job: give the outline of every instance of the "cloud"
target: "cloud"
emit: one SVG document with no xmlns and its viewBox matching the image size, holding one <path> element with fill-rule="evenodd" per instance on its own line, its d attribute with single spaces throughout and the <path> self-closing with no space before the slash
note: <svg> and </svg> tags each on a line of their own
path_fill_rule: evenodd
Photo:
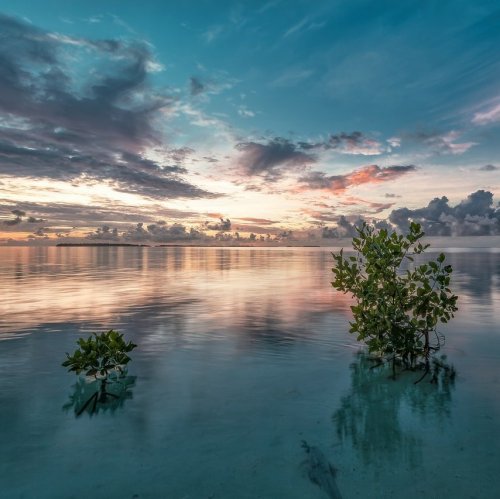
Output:
<svg viewBox="0 0 500 499">
<path fill-rule="evenodd" d="M 499 170 L 499 167 L 496 166 L 491 164 L 487 164 L 479 168 L 480 171 L 484 171 L 488 172 L 495 171 Z"/>
<path fill-rule="evenodd" d="M 479 125 L 483 125 L 500 122 L 500 101 L 491 105 L 486 109 L 480 112 L 476 112 L 471 120 L 473 124 Z"/>
<path fill-rule="evenodd" d="M 392 207 L 396 203 L 392 202 L 385 202 L 387 203 L 369 201 L 362 199 L 354 197 L 350 197 L 345 200 L 339 202 L 340 205 L 355 206 L 363 205 L 372 210 L 369 212 L 372 214 L 378 214 Z"/>
<path fill-rule="evenodd" d="M 493 206 L 493 195 L 490 191 L 478 190 L 454 207 L 450 206 L 448 198 L 444 196 L 440 198 L 434 198 L 426 207 L 415 209 L 402 208 L 394 210 L 389 217 L 390 222 L 401 230 L 406 230 L 410 221 L 415 221 L 421 224 L 427 235 L 436 236 L 445 236 L 496 235 L 500 234 L 500 209 Z"/>
<path fill-rule="evenodd" d="M 247 108 L 247 106 L 241 105 L 238 109 L 238 114 L 243 117 L 246 118 L 256 117 L 255 116 L 255 112 Z"/>
<path fill-rule="evenodd" d="M 98 228 L 94 231 L 88 234 L 87 234 L 86 238 L 89 239 L 96 240 L 117 241 L 121 239 L 117 228 L 112 228 L 108 225 L 104 225 Z"/>
<path fill-rule="evenodd" d="M 334 150 L 340 153 L 358 155 L 378 155 L 383 153 L 387 150 L 380 142 L 366 136 L 361 131 L 354 131 L 350 133 L 342 132 L 338 134 L 331 134 L 326 140 L 318 142 L 300 142 L 299 145 L 303 150 Z"/>
<path fill-rule="evenodd" d="M 453 130 L 446 133 L 420 132 L 410 136 L 410 138 L 422 143 L 428 147 L 434 152 L 438 154 L 446 154 L 459 155 L 464 153 L 477 144 L 477 142 L 457 142 L 463 133 Z"/>
<path fill-rule="evenodd" d="M 284 33 L 282 38 L 284 39 L 302 32 L 313 30 L 320 29 L 325 26 L 326 22 L 324 21 L 319 22 L 311 21 L 310 18 L 306 16 L 306 17 L 302 19 L 298 22 L 292 26 Z"/>
<path fill-rule="evenodd" d="M 228 75 L 228 73 L 224 71 L 214 71 L 202 79 L 197 76 L 191 76 L 189 80 L 189 88 L 191 97 L 203 96 L 203 101 L 207 101 L 209 95 L 217 95 L 225 91 L 233 88 L 238 81 Z M 202 69 L 206 72 L 205 68 Z"/>
<path fill-rule="evenodd" d="M 300 150 L 296 144 L 284 138 L 277 137 L 270 140 L 266 143 L 250 142 L 243 142 L 239 143 L 234 147 L 241 152 L 237 160 L 241 171 L 247 176 L 264 176 L 270 180 L 275 180 L 282 176 L 283 171 L 297 170 L 316 161 L 315 156 Z"/>
<path fill-rule="evenodd" d="M 179 177 L 186 171 L 178 166 L 160 164 L 144 157 L 150 147 L 163 147 L 164 138 L 158 131 L 157 120 L 175 107 L 175 99 L 163 92 L 155 91 L 150 83 L 148 75 L 150 65 L 155 62 L 149 45 L 121 40 L 93 40 L 44 31 L 17 19 L 0 14 L 0 30 L 2 37 L 0 48 L 0 117 L 3 125 L 0 130 L 0 172 L 12 175 L 76 181 L 82 178 L 108 181 L 119 190 L 159 199 L 212 197 L 216 195 L 193 185 Z M 88 63 L 97 70 L 88 72 Z M 84 57 L 86 62 L 84 67 L 78 63 Z"/>
<path fill-rule="evenodd" d="M 31 224 L 36 223 L 41 223 L 46 222 L 46 220 L 39 218 L 35 218 L 37 217 L 30 216 L 26 221 L 26 222 Z"/>
<path fill-rule="evenodd" d="M 261 218 L 246 217 L 242 217 L 237 220 L 242 220 L 247 222 L 251 222 L 256 224 L 265 225 L 272 225 L 278 223 L 277 221 Z"/>
<path fill-rule="evenodd" d="M 205 229 L 210 230 L 220 231 L 223 232 L 230 231 L 231 229 L 231 222 L 229 219 L 225 219 L 221 217 L 219 223 L 212 223 L 206 222 L 205 225 Z"/>
<path fill-rule="evenodd" d="M 380 183 L 394 180 L 404 175 L 416 171 L 415 165 L 397 165 L 382 167 L 375 165 L 368 165 L 344 175 L 334 175 L 328 176 L 325 172 L 316 171 L 310 172 L 299 179 L 299 182 L 307 189 L 320 189 L 335 193 L 340 193 L 351 187 L 364 184 L 373 183 Z"/>
<path fill-rule="evenodd" d="M 300 173 L 318 161 L 318 155 L 326 151 L 333 150 L 342 154 L 369 155 L 381 154 L 387 149 L 380 142 L 366 136 L 361 132 L 356 131 L 349 133 L 344 132 L 329 135 L 327 139 L 318 141 L 295 141 L 281 137 L 266 138 L 261 141 L 238 142 L 235 147 L 241 153 L 235 159 L 238 172 L 246 177 L 260 177 L 269 182 L 275 182 L 288 174 Z M 349 181 L 345 176 L 337 176 L 327 177 L 323 172 L 310 172 L 299 180 L 313 188 L 327 188 L 341 189 L 342 185 Z M 378 173 L 373 171 L 373 181 L 381 181 L 390 176 L 396 177 L 410 169 L 415 169 L 411 166 L 382 168 L 375 165 L 364 167 L 365 174 L 368 169 L 379 169 Z M 263 190 L 261 185 L 247 185 L 245 190 Z M 352 177 L 351 182 L 363 182 Z M 351 176 L 361 175 L 362 171 L 358 171 Z"/>
<path fill-rule="evenodd" d="M 387 142 L 392 148 L 396 148 L 401 146 L 401 138 L 397 137 L 392 137 L 388 139 L 387 138 Z"/>
<path fill-rule="evenodd" d="M 204 237 L 202 233 L 193 228 L 190 229 L 182 224 L 176 223 L 169 225 L 163 221 L 144 226 L 142 222 L 137 223 L 136 226 L 120 233 L 117 227 L 113 228 L 108 225 L 100 227 L 86 236 L 86 239 L 115 242 L 119 241 L 132 242 L 147 242 L 166 243 L 168 242 L 198 240 Z"/>
<path fill-rule="evenodd" d="M 379 229 L 390 229 L 390 225 L 384 220 L 369 220 L 363 217 L 358 217 L 350 221 L 346 216 L 342 215 L 337 218 L 337 223 L 336 227 L 323 227 L 322 232 L 322 238 L 326 239 L 333 238 L 339 238 L 354 237 L 358 235 L 356 228 L 362 226 L 364 222 L 369 223 Z"/>
<path fill-rule="evenodd" d="M 24 230 L 18 226 L 22 226 L 24 228 L 25 224 L 32 224 L 43 223 L 47 221 L 41 218 L 37 218 L 33 216 L 27 216 L 26 211 L 15 208 L 10 210 L 10 214 L 14 215 L 14 218 L 7 219 L 0 222 L 2 225 L 6 226 L 12 230 L 18 231 L 19 230 Z"/>
<path fill-rule="evenodd" d="M 68 231 L 82 227 L 92 227 L 96 225 L 107 225 L 113 223 L 122 227 L 127 224 L 143 221 L 149 223 L 156 221 L 160 217 L 167 217 L 174 220 L 199 219 L 201 215 L 196 212 L 173 209 L 155 205 L 143 208 L 137 207 L 131 212 L 129 206 L 114 202 L 104 206 L 88 206 L 79 204 L 59 203 L 34 203 L 24 202 L 19 205 L 23 209 L 16 212 L 26 214 L 20 216 L 28 218 L 10 219 L 10 222 L 17 222 L 3 225 L 10 225 L 14 231 L 33 230 L 32 226 L 28 227 L 24 224 L 43 223 L 51 228 L 56 227 L 60 229 L 64 227 Z M 5 205 L 5 210 L 15 211 L 12 206 Z M 28 217 L 25 212 L 30 213 Z"/>
<path fill-rule="evenodd" d="M 317 161 L 317 154 L 323 151 L 332 150 L 345 154 L 370 155 L 380 154 L 385 150 L 380 142 L 365 136 L 362 132 L 355 131 L 350 133 L 331 134 L 326 140 L 318 141 L 295 141 L 280 137 L 269 138 L 265 143 L 253 141 L 237 143 L 235 147 L 241 153 L 237 161 L 242 173 L 248 176 L 264 176 L 268 180 L 274 181 L 282 177 L 285 172 L 294 172 L 301 171 Z M 318 185 L 326 182 L 321 173 L 313 172 L 307 178 L 310 183 Z"/>
<path fill-rule="evenodd" d="M 297 23 L 292 26 L 283 34 L 283 38 L 286 38 L 290 36 L 295 33 L 299 32 L 306 26 L 309 21 L 309 17 L 306 17 L 302 19 Z"/>
</svg>

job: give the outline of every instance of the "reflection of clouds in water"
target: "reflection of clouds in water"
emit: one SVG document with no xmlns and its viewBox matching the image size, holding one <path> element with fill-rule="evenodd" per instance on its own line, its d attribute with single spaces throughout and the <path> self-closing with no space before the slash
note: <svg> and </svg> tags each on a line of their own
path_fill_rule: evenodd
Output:
<svg viewBox="0 0 500 499">
<path fill-rule="evenodd" d="M 147 330 L 174 317 L 196 329 L 201 323 L 205 330 L 217 328 L 226 329 L 246 323 L 253 329 L 252 322 L 258 321 L 246 317 L 263 315 L 280 328 L 296 323 L 305 312 L 319 314 L 348 310 L 349 299 L 331 289 L 329 272 L 325 270 L 327 255 L 317 252 L 291 250 L 198 248 L 76 248 L 0 248 L 5 257 L 0 260 L 0 272 L 7 291 L 6 297 L 0 305 L 0 330 L 4 336 L 50 324 L 53 330 L 58 323 L 80 323 L 93 328 L 98 325 L 127 323 L 131 320 Z"/>
<path fill-rule="evenodd" d="M 484 301 L 490 301 L 492 292 L 500 290 L 498 278 L 500 275 L 500 254 L 492 252 L 482 252 L 478 253 L 468 252 L 466 253 L 451 253 L 447 255 L 447 260 L 453 267 L 455 272 L 453 282 L 457 285 L 458 290 L 469 295 L 473 299 Z"/>
<path fill-rule="evenodd" d="M 201 248 L 197 247 L 139 248 L 134 247 L 12 248 L 0 248 L 0 275 L 5 292 L 0 307 L 0 338 L 11 337 L 37 329 L 64 330 L 64 324 L 71 323 L 89 331 L 110 326 L 139 330 L 143 340 L 152 344 L 164 343 L 166 337 L 198 337 L 203 334 L 235 334 L 255 345 L 262 343 L 288 344 L 299 338 L 327 339 L 345 333 L 350 316 L 351 298 L 334 290 L 331 285 L 333 264 L 330 252 L 323 249 L 299 248 Z M 468 303 L 496 304 L 499 286 L 500 253 L 449 252 L 448 260 L 454 267 L 452 287 L 459 296 L 459 306 L 470 315 Z"/>
<path fill-rule="evenodd" d="M 363 352 L 357 354 L 357 359 L 351 366 L 351 388 L 349 394 L 341 399 L 341 406 L 333 415 L 337 436 L 341 442 L 350 444 L 359 455 L 365 465 L 374 467 L 379 470 L 396 462 L 403 462 L 411 467 L 417 467 L 422 462 L 422 436 L 412 429 L 412 418 L 417 416 L 431 427 L 440 425 L 452 415 L 450 411 L 452 382 L 443 382 L 432 384 L 424 381 L 415 385 L 416 373 L 410 372 L 402 373 L 396 381 L 392 380 L 389 365 L 374 368 L 375 363 Z"/>
</svg>

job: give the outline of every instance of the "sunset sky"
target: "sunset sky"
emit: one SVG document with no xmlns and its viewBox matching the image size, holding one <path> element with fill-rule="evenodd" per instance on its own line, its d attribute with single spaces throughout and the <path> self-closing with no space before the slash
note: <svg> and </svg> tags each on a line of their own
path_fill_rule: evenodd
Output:
<svg viewBox="0 0 500 499">
<path fill-rule="evenodd" d="M 499 187 L 500 183 L 500 11 L 497 1 L 308 1 L 302 0 L 238 1 L 59 1 L 2 1 L 0 20 L 0 243 L 27 242 L 34 244 L 82 239 L 91 241 L 214 242 L 318 241 L 349 235 L 360 217 L 403 229 L 410 220 L 419 220 L 430 235 L 500 235 Z"/>
</svg>

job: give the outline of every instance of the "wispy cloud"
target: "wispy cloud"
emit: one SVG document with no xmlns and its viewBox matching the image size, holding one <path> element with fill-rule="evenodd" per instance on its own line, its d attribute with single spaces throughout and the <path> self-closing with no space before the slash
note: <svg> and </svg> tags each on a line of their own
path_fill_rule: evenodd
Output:
<svg viewBox="0 0 500 499">
<path fill-rule="evenodd" d="M 330 134 L 326 140 L 318 141 L 300 142 L 299 146 L 305 150 L 333 150 L 342 154 L 363 155 L 371 156 L 381 154 L 386 151 L 386 147 L 380 142 L 372 138 L 368 137 L 358 130 L 350 133 L 342 132 L 338 134 Z"/>
<path fill-rule="evenodd" d="M 249 107 L 242 105 L 238 107 L 238 114 L 241 116 L 245 118 L 250 118 L 255 117 L 255 112 L 247 108 Z"/>
<path fill-rule="evenodd" d="M 418 132 L 409 136 L 410 139 L 422 143 L 433 152 L 439 154 L 446 154 L 459 155 L 463 154 L 479 143 L 470 141 L 462 142 L 458 141 L 463 134 L 464 133 L 453 130 L 445 133 L 431 132 Z"/>
<path fill-rule="evenodd" d="M 309 17 L 306 17 L 302 19 L 297 23 L 292 26 L 283 34 L 283 38 L 286 38 L 300 31 L 306 26 L 309 21 Z"/>
<path fill-rule="evenodd" d="M 326 25 L 326 21 L 317 21 L 311 20 L 310 16 L 306 16 L 295 24 L 293 25 L 284 33 L 282 38 L 285 39 L 293 35 L 303 32 L 313 30 L 321 29 Z"/>
<path fill-rule="evenodd" d="M 483 125 L 495 123 L 500 122 L 500 103 L 497 98 L 497 102 L 492 104 L 488 107 L 480 112 L 476 112 L 471 120 L 473 124 L 478 125 Z"/>
</svg>

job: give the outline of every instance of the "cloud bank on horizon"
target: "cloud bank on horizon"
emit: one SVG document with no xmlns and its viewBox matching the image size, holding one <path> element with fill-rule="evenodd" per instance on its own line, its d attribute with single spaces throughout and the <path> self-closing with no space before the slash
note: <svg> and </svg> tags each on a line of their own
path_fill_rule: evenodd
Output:
<svg viewBox="0 0 500 499">
<path fill-rule="evenodd" d="M 355 224 L 365 219 L 403 231 L 411 220 L 419 221 L 429 235 L 500 235 L 500 210 L 497 195 L 500 182 L 500 61 L 497 56 L 500 46 L 500 9 L 491 1 L 415 6 L 381 2 L 287 2 L 276 0 L 258 6 L 253 2 L 185 2 L 178 6 L 154 5 L 146 10 L 134 2 L 124 2 L 118 12 L 105 12 L 98 1 L 75 4 L 54 0 L 43 6 L 32 0 L 23 0 L 5 4 L 0 15 L 0 243 L 72 241 L 247 243 L 324 240 L 352 235 Z"/>
</svg>

